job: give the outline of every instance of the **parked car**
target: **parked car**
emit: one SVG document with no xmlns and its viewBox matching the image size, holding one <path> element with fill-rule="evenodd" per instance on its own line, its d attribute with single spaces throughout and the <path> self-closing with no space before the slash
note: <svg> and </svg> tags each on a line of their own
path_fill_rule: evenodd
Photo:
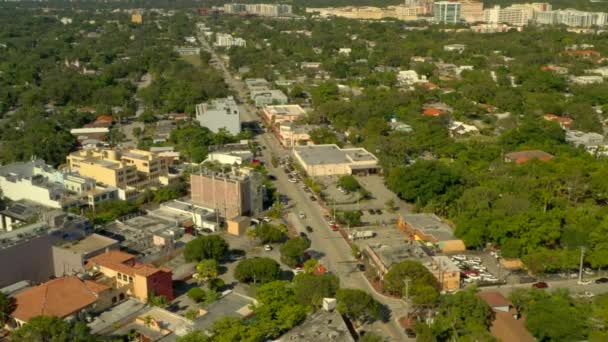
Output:
<svg viewBox="0 0 608 342">
<path fill-rule="evenodd" d="M 452 256 L 453 261 L 454 260 L 457 260 L 462 261 L 467 260 L 467 257 L 464 255 L 456 255 Z"/>
<path fill-rule="evenodd" d="M 273 249 L 271 245 L 265 245 L 264 248 L 265 251 L 272 251 Z"/>
<path fill-rule="evenodd" d="M 408 328 L 404 330 L 406 331 L 405 332 L 408 338 L 414 338 L 416 337 L 416 333 L 413 329 L 409 328 Z"/>
<path fill-rule="evenodd" d="M 590 280 L 581 280 L 576 283 L 579 285 L 588 285 L 592 284 L 592 281 Z"/>
<path fill-rule="evenodd" d="M 338 231 L 339 229 L 338 225 L 334 223 L 332 224 L 330 224 L 330 229 L 333 231 Z"/>
<path fill-rule="evenodd" d="M 608 278 L 604 277 L 602 277 L 595 280 L 596 285 L 597 284 L 601 284 L 608 283 Z"/>
<path fill-rule="evenodd" d="M 542 282 L 537 282 L 533 284 L 532 283 L 532 287 L 540 289 L 545 289 L 549 287 L 549 285 L 545 282 L 540 281 Z"/>
<path fill-rule="evenodd" d="M 310 226 L 306 226 L 306 228 L 307 232 L 311 233 L 315 230 Z"/>
<path fill-rule="evenodd" d="M 288 181 L 291 183 L 297 183 L 297 179 L 292 177 L 288 177 Z"/>
<path fill-rule="evenodd" d="M 314 196 L 312 195 L 309 197 L 311 201 L 315 201 L 318 199 Z"/>
<path fill-rule="evenodd" d="M 307 239 L 308 239 L 308 237 L 306 233 L 302 232 L 299 233 L 300 237 Z"/>
<path fill-rule="evenodd" d="M 304 212 L 300 212 L 298 215 L 298 216 L 300 219 L 304 219 L 306 218 L 306 214 Z"/>
</svg>

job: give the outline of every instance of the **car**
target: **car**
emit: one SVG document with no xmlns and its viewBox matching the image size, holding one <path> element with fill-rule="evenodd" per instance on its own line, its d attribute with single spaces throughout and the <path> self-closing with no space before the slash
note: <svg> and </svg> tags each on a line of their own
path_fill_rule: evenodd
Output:
<svg viewBox="0 0 608 342">
<path fill-rule="evenodd" d="M 330 224 L 330 229 L 333 231 L 338 231 L 339 229 L 338 224 L 337 226 L 334 222 L 334 224 Z"/>
<path fill-rule="evenodd" d="M 549 285 L 545 282 L 539 281 L 541 282 L 537 282 L 533 284 L 532 283 L 532 287 L 539 289 L 545 289 L 549 287 Z"/>
<path fill-rule="evenodd" d="M 300 212 L 298 215 L 298 216 L 300 219 L 304 219 L 306 218 L 306 214 L 304 212 Z"/>
<path fill-rule="evenodd" d="M 595 280 L 596 285 L 597 284 L 601 284 L 608 283 L 608 278 L 604 277 L 602 277 Z"/>
<path fill-rule="evenodd" d="M 405 329 L 405 334 L 406 334 L 408 338 L 414 338 L 416 337 L 416 333 L 413 329 L 409 328 Z"/>
<path fill-rule="evenodd" d="M 590 280 L 581 280 L 576 283 L 579 285 L 588 285 L 592 284 L 592 281 Z"/>
<path fill-rule="evenodd" d="M 479 271 L 473 270 L 467 270 L 462 273 L 466 276 L 473 275 L 479 275 Z"/>
<path fill-rule="evenodd" d="M 294 177 L 289 177 L 288 180 L 288 182 L 293 183 L 297 183 L 297 179 L 293 178 Z"/>
<path fill-rule="evenodd" d="M 265 251 L 272 251 L 273 249 L 271 245 L 265 245 L 264 248 Z"/>
<path fill-rule="evenodd" d="M 306 233 L 302 232 L 299 233 L 300 237 L 307 239 L 308 239 L 308 237 Z"/>
<path fill-rule="evenodd" d="M 380 215 L 384 212 L 380 209 L 376 209 L 375 212 L 377 215 Z"/>
<path fill-rule="evenodd" d="M 203 228 L 199 230 L 201 230 L 201 232 L 206 233 L 212 233 L 213 231 L 211 229 L 207 228 Z"/>
<path fill-rule="evenodd" d="M 263 222 L 268 223 L 272 221 L 272 220 L 271 218 L 266 216 L 267 217 L 263 217 L 262 220 Z"/>
<path fill-rule="evenodd" d="M 269 174 L 268 173 L 267 178 L 272 181 L 276 181 L 277 179 L 277 177 L 271 174 Z"/>
<path fill-rule="evenodd" d="M 375 211 L 373 209 L 369 209 L 368 211 L 370 215 L 375 215 Z"/>
<path fill-rule="evenodd" d="M 584 291 L 584 292 L 579 293 L 575 295 L 575 297 L 582 298 L 592 298 L 596 295 L 588 291 Z"/>
<path fill-rule="evenodd" d="M 463 261 L 467 260 L 467 257 L 464 255 L 455 255 L 451 257 L 452 259 L 456 260 Z"/>
<path fill-rule="evenodd" d="M 310 226 L 306 226 L 306 228 L 307 232 L 311 233 L 315 230 Z"/>
</svg>

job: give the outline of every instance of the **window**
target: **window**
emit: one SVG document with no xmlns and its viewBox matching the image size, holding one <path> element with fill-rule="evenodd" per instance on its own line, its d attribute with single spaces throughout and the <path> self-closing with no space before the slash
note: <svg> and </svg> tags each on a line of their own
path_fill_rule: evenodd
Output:
<svg viewBox="0 0 608 342">
<path fill-rule="evenodd" d="M 133 277 L 129 276 L 129 283 L 133 283 Z"/>
</svg>

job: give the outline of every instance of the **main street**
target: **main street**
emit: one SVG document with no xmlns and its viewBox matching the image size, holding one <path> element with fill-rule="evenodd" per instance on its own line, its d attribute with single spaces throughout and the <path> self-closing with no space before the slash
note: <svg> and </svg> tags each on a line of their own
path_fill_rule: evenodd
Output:
<svg viewBox="0 0 608 342">
<path fill-rule="evenodd" d="M 311 240 L 311 249 L 317 253 L 319 261 L 340 278 L 342 287 L 362 289 L 371 294 L 379 301 L 391 310 L 392 314 L 387 323 L 376 323 L 367 329 L 379 332 L 395 341 L 408 341 L 397 320 L 404 312 L 404 303 L 399 299 L 391 298 L 380 295 L 374 290 L 362 273 L 355 270 L 356 261 L 352 255 L 351 248 L 339 233 L 331 231 L 323 216 L 324 212 L 318 202 L 310 200 L 308 193 L 304 191 L 299 183 L 289 183 L 285 173 L 279 168 L 273 167 L 270 161 L 272 155 L 279 157 L 285 156 L 289 153 L 280 146 L 276 138 L 270 133 L 265 133 L 257 136 L 257 141 L 266 148 L 264 158 L 269 172 L 277 177 L 277 187 L 280 193 L 287 195 L 295 206 L 291 209 L 296 213 L 303 212 L 306 216 L 304 222 L 295 222 L 297 227 L 301 232 L 305 225 L 311 225 L 315 232 L 308 234 Z M 256 108 L 246 102 L 248 97 L 245 85 L 239 80 L 235 79 L 226 67 L 222 59 L 209 46 L 203 38 L 199 37 L 204 49 L 211 53 L 214 59 L 218 61 L 217 66 L 223 72 L 226 83 L 237 93 L 241 103 L 240 107 L 242 122 L 260 122 Z"/>
</svg>

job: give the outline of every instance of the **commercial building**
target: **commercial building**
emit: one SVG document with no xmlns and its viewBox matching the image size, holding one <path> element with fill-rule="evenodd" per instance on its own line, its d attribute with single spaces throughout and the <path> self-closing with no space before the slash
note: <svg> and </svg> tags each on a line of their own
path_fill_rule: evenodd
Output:
<svg viewBox="0 0 608 342">
<path fill-rule="evenodd" d="M 260 174 L 251 169 L 245 168 L 235 169 L 229 173 L 216 173 L 210 170 L 205 169 L 198 173 L 191 174 L 191 192 L 192 202 L 199 205 L 216 210 L 225 218 L 228 219 L 243 215 L 258 215 L 262 210 L 264 193 L 262 185 L 262 178 Z"/>
<path fill-rule="evenodd" d="M 437 280 L 442 290 L 455 290 L 460 288 L 461 282 L 461 270 L 449 257 L 445 256 L 433 256 L 430 264 L 427 264 L 427 267 Z"/>
<path fill-rule="evenodd" d="M 309 317 L 303 322 L 286 333 L 278 339 L 279 342 L 300 341 L 323 341 L 346 342 L 354 342 L 355 340 L 349 328 L 343 318 L 337 310 L 333 309 L 320 309 Z"/>
<path fill-rule="evenodd" d="M 461 17 L 461 3 L 457 2 L 443 1 L 433 2 L 433 9 L 434 21 L 437 23 L 451 24 L 455 24 L 459 22 Z"/>
<path fill-rule="evenodd" d="M 306 112 L 301 106 L 297 105 L 279 105 L 277 106 L 273 105 L 271 106 L 266 106 L 261 110 L 262 118 L 264 122 L 272 127 L 276 127 L 280 124 L 293 122 L 303 117 Z"/>
<path fill-rule="evenodd" d="M 405 4 L 407 5 L 390 6 L 383 8 L 366 6 L 356 7 L 352 6 L 331 8 L 333 7 L 321 8 L 306 8 L 306 13 L 317 14 L 322 17 L 342 17 L 351 19 L 370 20 L 379 20 L 387 18 L 393 18 L 406 21 L 412 20 L 416 20 L 419 15 L 424 15 L 430 13 L 430 7 L 416 4 Z"/>
<path fill-rule="evenodd" d="M 534 12 L 534 20 L 537 24 L 554 25 L 565 25 L 571 27 L 575 27 L 586 28 L 594 26 L 602 27 L 608 25 L 608 13 L 602 12 L 592 12 L 580 11 L 572 9 L 564 9 L 566 10 L 544 11 L 546 12 L 538 11 Z"/>
<path fill-rule="evenodd" d="M 421 214 L 407 214 L 399 217 L 397 224 L 399 228 L 413 239 L 436 247 L 443 252 L 461 252 L 467 249 L 463 241 L 455 237 L 452 229 L 449 225 L 445 223 L 437 216 L 433 214 L 419 213 Z"/>
<path fill-rule="evenodd" d="M 366 261 L 366 263 L 374 269 L 377 277 L 382 280 L 384 276 L 389 270 L 392 265 L 408 260 L 423 261 L 428 260 L 428 256 L 418 243 L 413 243 L 402 238 L 383 244 L 368 244 L 363 250 L 363 255 Z"/>
<path fill-rule="evenodd" d="M 97 234 L 92 234 L 80 240 L 71 241 L 67 241 L 62 244 L 56 245 L 52 247 L 54 270 L 54 276 L 59 277 L 73 275 L 85 272 L 85 266 L 87 261 L 94 256 L 104 253 L 110 250 L 114 250 L 119 249 L 120 245 L 119 241 Z"/>
<path fill-rule="evenodd" d="M 122 292 L 143 302 L 147 302 L 151 294 L 158 296 L 164 296 L 169 300 L 173 300 L 172 273 L 170 270 L 157 268 L 150 264 L 143 264 L 138 262 L 133 255 L 119 251 L 109 251 L 102 254 L 92 257 L 86 265 L 87 269 L 98 272 L 112 281 L 114 286 Z"/>
<path fill-rule="evenodd" d="M 212 132 L 217 133 L 221 129 L 225 129 L 231 134 L 235 135 L 239 134 L 241 130 L 240 115 L 240 111 L 236 102 L 232 96 L 226 98 L 214 99 L 210 101 L 196 105 L 196 119 L 200 124 L 201 126 L 209 128 Z"/>
<path fill-rule="evenodd" d="M 524 26 L 534 19 L 535 12 L 541 11 L 545 8 L 550 8 L 550 5 L 542 3 L 534 3 L 532 4 L 516 4 L 503 8 L 498 5 L 484 10 L 484 22 L 493 24 L 504 23 L 516 26 Z"/>
<path fill-rule="evenodd" d="M 68 276 L 55 279 L 48 281 L 37 286 L 26 289 L 14 296 L 15 300 L 15 309 L 11 314 L 13 321 L 14 327 L 20 327 L 25 324 L 32 318 L 39 316 L 52 316 L 68 320 L 73 320 L 84 319 L 91 313 L 103 311 L 112 305 L 112 297 L 114 290 L 109 286 L 89 280 L 82 280 L 75 276 Z"/>
<path fill-rule="evenodd" d="M 266 79 L 260 78 L 248 78 L 244 81 L 247 88 L 250 93 L 255 91 L 268 90 L 269 90 L 271 85 Z"/>
<path fill-rule="evenodd" d="M 208 207 L 199 206 L 192 203 L 176 200 L 174 200 L 161 204 L 159 209 L 148 212 L 148 216 L 151 216 L 174 223 L 173 227 L 181 227 L 188 228 L 192 227 L 196 229 L 209 229 L 216 232 L 219 228 L 217 224 L 217 215 L 216 211 Z M 166 229 L 162 229 L 164 230 L 152 232 L 158 235 L 168 230 Z"/>
<path fill-rule="evenodd" d="M 246 14 L 272 17 L 287 16 L 292 14 L 292 6 L 287 4 L 248 4 L 230 3 L 228 4 L 224 4 L 223 9 L 225 14 Z"/>
<path fill-rule="evenodd" d="M 216 162 L 225 165 L 241 165 L 244 163 L 250 163 L 253 159 L 253 153 L 249 150 L 245 150 L 241 151 L 217 152 L 210 152 L 205 162 Z"/>
<path fill-rule="evenodd" d="M 310 132 L 315 129 L 319 127 L 315 125 L 298 125 L 294 123 L 287 122 L 283 122 L 278 125 L 278 130 L 276 131 L 279 141 L 283 147 L 290 148 L 299 145 L 306 145 L 313 144 L 310 136 Z"/>
<path fill-rule="evenodd" d="M 580 85 L 587 85 L 603 83 L 605 79 L 601 76 L 597 75 L 583 75 L 581 76 L 571 76 L 569 77 L 569 81 L 575 84 Z"/>
<path fill-rule="evenodd" d="M 375 173 L 379 170 L 378 159 L 372 154 L 363 148 L 353 148 L 343 149 L 334 144 L 299 146 L 294 147 L 293 152 L 294 157 L 304 169 L 309 176 L 315 177 L 326 176 Z"/>
<path fill-rule="evenodd" d="M 223 33 L 217 33 L 216 35 L 216 39 L 214 45 L 217 47 L 245 47 L 247 42 L 243 39 L 238 37 L 233 37 L 232 35 Z"/>
<path fill-rule="evenodd" d="M 123 199 L 130 197 L 125 193 L 136 192 L 149 187 L 154 186 L 168 182 L 168 166 L 166 160 L 159 157 L 156 153 L 137 149 L 127 150 L 97 149 L 93 150 L 82 150 L 71 153 L 67 158 L 67 162 L 69 171 L 77 173 L 82 176 L 93 178 L 98 183 L 120 189 L 119 196 Z"/>
<path fill-rule="evenodd" d="M 284 105 L 288 103 L 288 99 L 286 95 L 280 90 L 272 89 L 274 90 L 263 90 L 251 91 L 250 96 L 251 100 L 254 102 L 256 107 L 260 108 L 264 106 L 271 105 Z"/>
</svg>

